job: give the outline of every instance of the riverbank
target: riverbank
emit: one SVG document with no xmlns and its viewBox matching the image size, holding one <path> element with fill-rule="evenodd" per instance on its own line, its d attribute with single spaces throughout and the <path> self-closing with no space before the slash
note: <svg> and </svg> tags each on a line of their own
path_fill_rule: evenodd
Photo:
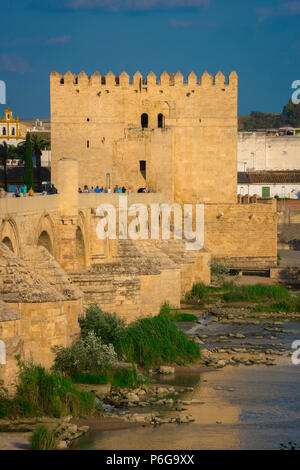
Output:
<svg viewBox="0 0 300 470">
<path fill-rule="evenodd" d="M 254 312 L 244 303 L 220 305 L 214 303 L 199 307 L 185 304 L 180 311 L 195 314 L 198 321 L 177 323 L 187 336 L 194 339 L 201 348 L 201 360 L 182 366 L 171 364 L 164 368 L 166 373 L 159 373 L 155 367 L 150 372 L 150 384 L 131 388 L 112 387 L 108 385 L 78 385 L 83 389 L 93 393 L 103 409 L 103 416 L 93 416 L 71 419 L 69 424 L 77 429 L 88 428 L 88 432 L 82 437 L 68 441 L 71 449 L 105 448 L 110 449 L 138 449 L 151 448 L 155 449 L 240 448 L 252 448 L 241 446 L 242 439 L 239 434 L 251 434 L 252 445 L 259 445 L 255 439 L 255 428 L 259 433 L 262 426 L 267 434 L 272 422 L 271 415 L 278 420 L 277 433 L 270 445 L 277 449 L 280 444 L 279 438 L 282 434 L 282 442 L 300 427 L 299 415 L 300 403 L 291 397 L 291 391 L 297 395 L 296 388 L 300 386 L 298 368 L 291 363 L 292 342 L 300 338 L 300 312 L 284 313 Z M 24 434 L 16 433 L 12 434 L 0 433 L 0 448 L 27 448 L 30 433 Z M 195 432 L 201 436 L 201 442 L 196 444 Z M 139 436 L 144 436 L 145 441 L 139 441 Z M 178 443 L 178 436 L 182 436 L 182 442 Z M 275 411 L 270 411 L 270 402 Z M 289 409 L 290 405 L 294 409 L 292 414 Z M 235 434 L 237 439 L 228 439 Z M 130 442 L 126 436 L 131 436 Z M 287 419 L 286 430 L 284 423 Z"/>
<path fill-rule="evenodd" d="M 185 404 L 183 414 L 187 413 L 193 417 L 194 421 L 188 424 L 165 424 L 152 426 L 144 424 L 137 429 L 134 424 L 124 428 L 96 428 L 72 445 L 72 449 L 97 450 L 165 449 L 176 450 L 185 449 L 189 450 L 200 449 L 280 449 L 280 444 L 290 441 L 300 442 L 300 400 L 298 391 L 300 384 L 298 369 L 286 359 L 281 359 L 282 363 L 272 368 L 261 365 L 252 367 L 242 366 L 237 367 L 229 366 L 223 369 L 186 376 L 163 377 L 171 384 L 193 385 L 193 391 L 187 392 L 184 397 Z M 173 410 L 165 408 L 160 411 L 167 418 L 175 414 Z"/>
</svg>

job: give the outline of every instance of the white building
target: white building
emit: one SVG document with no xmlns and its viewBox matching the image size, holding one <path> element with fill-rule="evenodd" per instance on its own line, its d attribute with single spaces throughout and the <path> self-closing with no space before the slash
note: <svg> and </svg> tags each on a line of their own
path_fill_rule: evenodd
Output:
<svg viewBox="0 0 300 470">
<path fill-rule="evenodd" d="M 300 170 L 300 129 L 285 128 L 285 129 L 260 131 L 256 132 L 239 132 L 238 139 L 238 171 L 260 171 L 296 170 Z"/>
<path fill-rule="evenodd" d="M 284 199 L 300 199 L 300 171 L 256 171 L 252 172 L 238 172 L 238 186 L 237 193 L 243 195 L 249 194 L 250 196 L 255 195 L 262 197 L 273 197 L 277 196 Z"/>
</svg>

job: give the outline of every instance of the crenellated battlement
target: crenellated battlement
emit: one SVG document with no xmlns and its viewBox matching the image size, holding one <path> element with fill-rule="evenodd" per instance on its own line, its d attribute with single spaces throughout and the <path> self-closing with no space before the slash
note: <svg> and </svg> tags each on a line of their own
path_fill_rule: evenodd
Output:
<svg viewBox="0 0 300 470">
<path fill-rule="evenodd" d="M 102 75 L 97 71 L 89 76 L 82 70 L 78 75 L 74 74 L 69 71 L 65 75 L 52 71 L 50 75 L 51 85 L 93 86 L 109 88 L 117 88 L 126 89 L 131 87 L 137 91 L 141 91 L 146 87 L 183 87 L 187 86 L 204 87 L 226 87 L 237 88 L 238 82 L 238 74 L 233 70 L 226 79 L 225 75 L 220 71 L 214 76 L 206 71 L 201 75 L 197 76 L 193 71 L 185 78 L 179 70 L 176 74 L 164 72 L 158 77 L 151 71 L 144 77 L 138 70 L 131 78 L 124 70 L 120 75 L 115 75 L 110 70 L 106 75 Z"/>
</svg>

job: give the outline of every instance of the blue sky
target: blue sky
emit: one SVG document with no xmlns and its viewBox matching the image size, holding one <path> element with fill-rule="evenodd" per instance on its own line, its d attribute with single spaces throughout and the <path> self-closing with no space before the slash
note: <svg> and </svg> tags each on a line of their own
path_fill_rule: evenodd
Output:
<svg viewBox="0 0 300 470">
<path fill-rule="evenodd" d="M 151 70 L 159 76 L 163 71 L 174 72 L 180 70 L 185 76 L 193 69 L 199 76 L 205 69 L 214 74 L 221 69 L 226 76 L 234 69 L 239 74 L 239 114 L 246 114 L 253 110 L 279 113 L 292 94 L 291 83 L 300 79 L 300 0 L 288 1 L 276 0 L 66 0 L 6 0 L 1 3 L 0 54 L 0 80 L 5 80 L 7 87 L 7 102 L 20 117 L 49 117 L 49 74 L 52 69 L 64 74 L 69 68 L 74 74 L 84 70 L 89 74 L 97 70 L 102 74 L 112 70 L 116 75 L 124 70 L 131 75 L 137 70 L 146 75 Z M 3 114 L 4 106 L 0 104 L 0 113 Z"/>
</svg>

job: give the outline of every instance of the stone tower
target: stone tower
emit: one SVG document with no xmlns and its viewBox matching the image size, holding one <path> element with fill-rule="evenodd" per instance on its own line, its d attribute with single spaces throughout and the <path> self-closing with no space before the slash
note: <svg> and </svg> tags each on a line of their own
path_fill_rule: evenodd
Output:
<svg viewBox="0 0 300 470">
<path fill-rule="evenodd" d="M 68 71 L 64 76 L 53 71 L 50 76 L 51 88 L 52 175 L 52 180 L 56 184 L 58 179 L 57 162 L 61 157 L 76 158 L 79 162 L 79 185 L 112 187 L 117 184 L 136 191 L 140 187 L 152 187 L 153 191 L 162 192 L 173 202 L 236 203 L 237 167 L 237 73 L 231 72 L 227 83 L 224 75 L 220 71 L 214 77 L 205 71 L 199 79 L 192 71 L 185 81 L 182 73 L 170 74 L 163 72 L 159 79 L 151 71 L 145 79 L 138 71 L 131 79 L 125 71 L 116 77 L 111 71 L 102 77 L 97 71 L 89 77 L 83 71 L 77 76 Z"/>
</svg>

